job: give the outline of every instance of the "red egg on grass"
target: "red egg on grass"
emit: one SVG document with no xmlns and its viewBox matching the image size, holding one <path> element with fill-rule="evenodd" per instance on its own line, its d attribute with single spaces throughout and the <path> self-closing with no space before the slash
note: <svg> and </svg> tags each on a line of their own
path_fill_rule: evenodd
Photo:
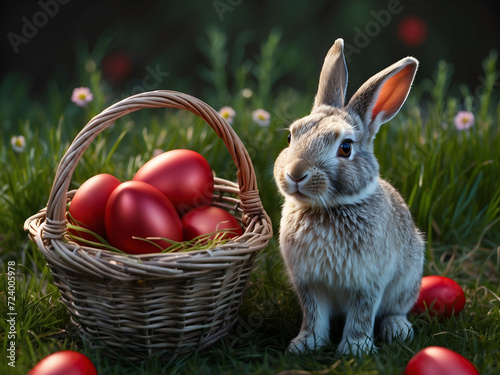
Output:
<svg viewBox="0 0 500 375">
<path fill-rule="evenodd" d="M 435 346 L 431 346 L 420 350 L 408 363 L 403 375 L 479 375 L 479 372 L 473 364 L 461 355 L 447 348 Z"/>
<path fill-rule="evenodd" d="M 46 357 L 36 364 L 27 375 L 97 375 L 97 371 L 95 367 L 88 357 L 78 352 L 68 350 L 54 353 Z"/>
<path fill-rule="evenodd" d="M 421 288 L 418 299 L 412 310 L 413 313 L 422 314 L 428 311 L 429 315 L 438 317 L 439 318 L 448 318 L 462 311 L 465 305 L 465 294 L 461 287 L 453 280 L 446 277 L 432 275 L 434 276 L 426 276 L 422 278 Z"/>
</svg>

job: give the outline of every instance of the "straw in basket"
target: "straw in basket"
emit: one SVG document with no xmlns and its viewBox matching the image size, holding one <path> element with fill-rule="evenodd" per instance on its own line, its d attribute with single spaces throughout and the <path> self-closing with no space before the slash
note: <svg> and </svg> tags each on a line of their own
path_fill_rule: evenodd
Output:
<svg viewBox="0 0 500 375">
<path fill-rule="evenodd" d="M 100 349 L 106 356 L 115 357 L 125 356 L 131 360 L 143 359 L 152 357 L 167 358 L 177 354 L 184 354 L 207 347 L 226 335 L 235 323 L 243 293 L 247 285 L 254 260 L 258 251 L 266 247 L 272 235 L 272 226 L 260 200 L 255 174 L 250 158 L 243 144 L 229 124 L 211 107 L 199 99 L 175 91 L 151 91 L 131 96 L 111 106 L 90 120 L 76 137 L 59 164 L 46 208 L 26 220 L 25 228 L 46 259 L 62 299 L 81 335 L 90 345 Z M 98 134 L 120 117 L 140 109 L 169 107 L 187 110 L 204 119 L 224 142 L 238 170 L 237 183 L 215 178 L 215 190 L 212 204 L 232 211 L 243 224 L 245 234 L 213 249 L 178 253 L 162 253 L 128 256 L 105 250 L 79 245 L 67 240 L 66 207 L 75 191 L 68 191 L 72 175 L 82 155 Z"/>
</svg>

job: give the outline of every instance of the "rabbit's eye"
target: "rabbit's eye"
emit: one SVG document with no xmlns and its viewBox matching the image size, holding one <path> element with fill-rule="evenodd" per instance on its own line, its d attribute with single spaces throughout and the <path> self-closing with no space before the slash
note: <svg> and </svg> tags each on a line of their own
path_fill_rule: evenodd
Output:
<svg viewBox="0 0 500 375">
<path fill-rule="evenodd" d="M 291 133 L 289 133 L 287 139 L 288 145 L 290 145 L 291 141 Z"/>
<path fill-rule="evenodd" d="M 337 154 L 337 156 L 346 158 L 350 157 L 352 148 L 352 141 L 346 140 L 347 141 L 343 141 L 339 147 Z"/>
</svg>

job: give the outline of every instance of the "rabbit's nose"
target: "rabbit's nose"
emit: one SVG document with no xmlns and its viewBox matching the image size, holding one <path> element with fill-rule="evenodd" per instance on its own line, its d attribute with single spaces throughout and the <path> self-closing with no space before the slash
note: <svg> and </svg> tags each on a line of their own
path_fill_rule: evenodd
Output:
<svg viewBox="0 0 500 375">
<path fill-rule="evenodd" d="M 288 179 L 295 183 L 298 183 L 306 181 L 309 177 L 311 175 L 307 172 L 302 175 L 298 177 L 296 176 L 291 175 L 290 173 L 286 173 L 286 175 L 287 179 Z"/>
<path fill-rule="evenodd" d="M 305 183 L 311 176 L 308 165 L 305 161 L 301 159 L 297 159 L 288 165 L 285 171 L 286 178 L 288 182 L 294 184 Z"/>
<path fill-rule="evenodd" d="M 294 174 L 289 172 L 285 173 L 285 177 L 289 185 L 293 185 L 297 188 L 301 187 L 299 186 L 304 186 L 309 180 L 311 176 L 311 173 L 307 172 L 302 173 L 299 175 Z"/>
</svg>

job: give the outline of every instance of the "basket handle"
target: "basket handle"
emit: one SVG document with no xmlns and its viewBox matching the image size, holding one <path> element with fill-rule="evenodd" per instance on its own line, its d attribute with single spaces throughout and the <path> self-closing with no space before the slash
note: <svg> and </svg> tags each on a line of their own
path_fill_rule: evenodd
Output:
<svg viewBox="0 0 500 375">
<path fill-rule="evenodd" d="M 60 161 L 49 197 L 47 205 L 47 217 L 44 224 L 43 239 L 60 239 L 66 230 L 66 212 L 67 194 L 72 176 L 77 164 L 85 151 L 98 134 L 119 118 L 129 113 L 146 108 L 174 108 L 187 110 L 200 117 L 207 122 L 224 142 L 238 170 L 237 177 L 240 190 L 239 196 L 244 214 L 251 216 L 265 214 L 259 195 L 255 173 L 250 157 L 245 147 L 233 129 L 221 115 L 206 103 L 192 96 L 179 92 L 162 90 L 139 93 L 122 100 L 109 107 L 91 119 L 87 124 L 78 134 Z"/>
</svg>

